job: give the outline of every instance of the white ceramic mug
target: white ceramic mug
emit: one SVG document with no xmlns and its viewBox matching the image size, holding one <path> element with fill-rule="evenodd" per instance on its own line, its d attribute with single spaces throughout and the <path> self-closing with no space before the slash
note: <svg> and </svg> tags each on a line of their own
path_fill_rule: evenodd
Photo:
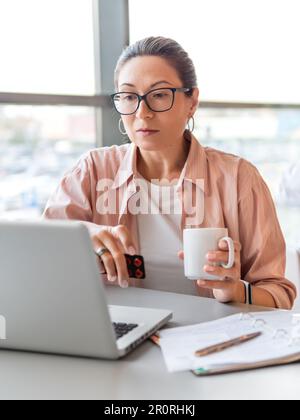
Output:
<svg viewBox="0 0 300 420">
<path fill-rule="evenodd" d="M 213 264 L 221 266 L 224 268 L 229 269 L 233 267 L 235 260 L 234 242 L 228 235 L 228 229 L 224 228 L 186 228 L 183 232 L 184 261 L 185 275 L 188 279 L 193 280 L 203 279 L 210 280 L 220 280 L 220 277 L 206 273 L 203 269 L 205 265 L 209 265 L 206 255 L 211 251 L 215 251 L 219 250 L 219 243 L 221 239 L 228 243 L 229 251 L 229 260 L 227 264 L 221 263 Z"/>
</svg>

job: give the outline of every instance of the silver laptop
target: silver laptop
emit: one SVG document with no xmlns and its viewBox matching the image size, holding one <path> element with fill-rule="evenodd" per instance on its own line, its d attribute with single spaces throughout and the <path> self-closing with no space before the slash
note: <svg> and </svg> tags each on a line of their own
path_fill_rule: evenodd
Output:
<svg viewBox="0 0 300 420">
<path fill-rule="evenodd" d="M 0 348 L 112 359 L 122 357 L 165 324 L 173 316 L 169 310 L 113 306 L 108 306 L 104 286 L 87 228 L 79 222 L 40 221 L 42 222 L 0 222 L 0 314 L 6 318 L 6 340 L 0 340 Z"/>
</svg>

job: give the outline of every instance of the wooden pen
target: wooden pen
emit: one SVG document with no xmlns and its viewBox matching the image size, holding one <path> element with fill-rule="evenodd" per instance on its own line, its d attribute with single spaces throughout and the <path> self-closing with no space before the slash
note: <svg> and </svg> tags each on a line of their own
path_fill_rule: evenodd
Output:
<svg viewBox="0 0 300 420">
<path fill-rule="evenodd" d="M 208 347 L 198 350 L 195 352 L 195 356 L 199 357 L 203 357 L 223 350 L 249 341 L 258 337 L 263 334 L 261 333 L 263 332 L 258 332 L 250 334 L 241 336 L 234 339 Z"/>
</svg>

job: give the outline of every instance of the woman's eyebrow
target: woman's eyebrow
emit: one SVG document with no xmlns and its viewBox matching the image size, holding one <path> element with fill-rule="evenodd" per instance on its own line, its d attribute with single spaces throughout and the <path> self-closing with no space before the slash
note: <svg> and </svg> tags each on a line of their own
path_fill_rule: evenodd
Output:
<svg viewBox="0 0 300 420">
<path fill-rule="evenodd" d="M 164 80 L 160 81 L 159 81 L 151 85 L 150 88 L 151 89 L 160 84 L 164 84 L 173 85 L 169 82 Z M 132 84 L 128 83 L 124 83 L 120 86 L 122 87 L 123 86 L 127 86 L 135 88 L 136 86 Z"/>
</svg>

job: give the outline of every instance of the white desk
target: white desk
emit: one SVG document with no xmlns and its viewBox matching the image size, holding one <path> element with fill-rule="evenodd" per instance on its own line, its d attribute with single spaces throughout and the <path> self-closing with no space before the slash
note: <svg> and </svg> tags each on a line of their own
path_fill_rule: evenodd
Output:
<svg viewBox="0 0 300 420">
<path fill-rule="evenodd" d="M 125 358 L 115 362 L 6 351 L 0 351 L 0 399 L 7 399 L 197 399 L 278 399 L 300 399 L 300 364 L 270 368 L 260 370 L 210 377 L 196 377 L 191 372 L 168 373 L 159 348 L 147 341 Z M 108 288 L 109 303 L 166 308 L 174 311 L 174 325 L 181 325 L 211 320 L 249 309 L 242 305 L 222 305 L 215 301 L 196 297 L 136 289 L 122 290 L 118 288 Z M 253 306 L 251 310 L 262 310 Z"/>
</svg>

